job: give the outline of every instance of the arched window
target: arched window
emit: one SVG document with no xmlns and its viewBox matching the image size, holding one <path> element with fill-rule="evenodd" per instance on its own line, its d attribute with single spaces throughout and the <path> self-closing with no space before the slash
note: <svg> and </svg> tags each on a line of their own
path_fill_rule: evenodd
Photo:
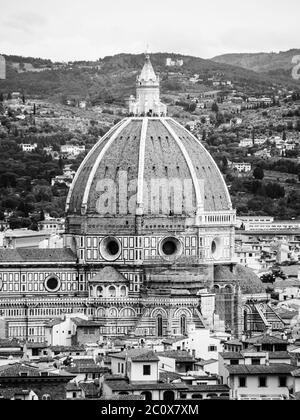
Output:
<svg viewBox="0 0 300 420">
<path fill-rule="evenodd" d="M 105 316 L 105 309 L 103 308 L 99 308 L 97 312 L 97 316 L 100 318 L 104 318 Z"/>
<path fill-rule="evenodd" d="M 126 297 L 127 291 L 126 292 L 126 287 L 124 286 L 123 285 L 120 289 L 120 297 Z"/>
<path fill-rule="evenodd" d="M 103 297 L 103 289 L 100 285 L 99 287 L 97 287 L 96 293 L 97 297 Z"/>
<path fill-rule="evenodd" d="M 149 391 L 144 391 L 146 392 L 142 392 L 140 395 L 145 397 L 146 402 L 147 401 L 151 401 L 152 399 L 152 393 Z"/>
<path fill-rule="evenodd" d="M 49 394 L 45 394 L 42 396 L 42 400 L 51 400 L 51 396 Z"/>
<path fill-rule="evenodd" d="M 166 401 L 173 401 L 175 400 L 175 396 L 173 391 L 165 391 L 164 394 L 163 400 Z"/>
<path fill-rule="evenodd" d="M 233 286 L 227 285 L 226 285 L 225 289 L 225 293 L 230 294 L 231 294 L 233 290 L 232 287 Z"/>
<path fill-rule="evenodd" d="M 181 335 L 186 335 L 187 333 L 187 320 L 185 315 L 182 315 L 180 319 L 180 327 Z"/>
<path fill-rule="evenodd" d="M 163 335 L 163 318 L 161 314 L 160 313 L 157 317 L 157 335 L 158 337 L 162 337 Z"/>
<path fill-rule="evenodd" d="M 120 313 L 120 317 L 122 318 L 122 317 L 126 318 L 127 317 L 131 317 L 135 316 L 135 313 L 133 309 L 131 308 L 123 308 Z"/>
<path fill-rule="evenodd" d="M 117 309 L 114 308 L 110 308 L 112 309 L 109 309 L 109 314 L 108 312 L 109 317 L 115 318 L 119 316 L 118 315 Z"/>
<path fill-rule="evenodd" d="M 207 398 L 210 399 L 214 399 L 218 397 L 217 394 L 207 394 Z"/>
<path fill-rule="evenodd" d="M 108 290 L 108 297 L 116 297 L 116 288 L 114 286 L 110 286 Z"/>
<path fill-rule="evenodd" d="M 220 287 L 218 285 L 214 285 L 214 293 L 216 294 L 220 293 Z"/>
<path fill-rule="evenodd" d="M 244 311 L 244 332 L 247 332 L 248 330 L 248 312 L 246 311 Z"/>
</svg>

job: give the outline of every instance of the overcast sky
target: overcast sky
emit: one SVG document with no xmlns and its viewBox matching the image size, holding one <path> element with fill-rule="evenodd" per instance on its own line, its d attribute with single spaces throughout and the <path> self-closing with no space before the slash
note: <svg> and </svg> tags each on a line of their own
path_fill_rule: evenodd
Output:
<svg viewBox="0 0 300 420">
<path fill-rule="evenodd" d="M 277 51 L 300 47 L 299 21 L 300 17 L 300 0 L 294 0 L 129 0 L 0 0 L 0 53 L 48 58 L 64 61 L 86 59 L 94 59 L 122 52 L 137 53 L 143 52 L 149 43 L 151 52 L 175 52 L 207 58 L 226 53 L 239 52 Z"/>
</svg>

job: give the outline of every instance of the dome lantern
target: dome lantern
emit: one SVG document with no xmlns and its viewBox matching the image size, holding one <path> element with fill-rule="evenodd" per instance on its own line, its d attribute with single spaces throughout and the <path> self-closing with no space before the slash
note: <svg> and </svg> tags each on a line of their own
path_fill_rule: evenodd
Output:
<svg viewBox="0 0 300 420">
<path fill-rule="evenodd" d="M 136 89 L 136 100 L 132 96 L 129 101 L 129 113 L 134 116 L 166 116 L 167 112 L 167 106 L 160 101 L 160 81 L 159 77 L 155 74 L 150 58 L 150 54 L 146 51 L 145 57 L 145 61 L 144 66 L 140 74 L 137 78 Z"/>
</svg>

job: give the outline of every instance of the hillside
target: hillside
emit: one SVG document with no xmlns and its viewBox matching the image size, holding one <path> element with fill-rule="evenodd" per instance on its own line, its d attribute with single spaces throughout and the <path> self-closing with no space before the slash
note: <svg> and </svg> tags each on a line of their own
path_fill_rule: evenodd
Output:
<svg viewBox="0 0 300 420">
<path fill-rule="evenodd" d="M 29 95 L 56 98 L 67 95 L 90 99 L 93 103 L 114 102 L 124 102 L 124 99 L 134 92 L 135 79 L 144 62 L 144 55 L 120 54 L 115 56 L 106 57 L 93 63 L 89 62 L 71 63 L 66 64 L 52 63 L 48 60 L 30 58 L 24 59 L 13 56 L 6 56 L 7 62 L 7 80 L 0 82 L 0 92 L 22 91 Z M 163 94 L 181 93 L 185 94 L 191 91 L 196 94 L 204 90 L 212 89 L 212 85 L 205 82 L 211 77 L 221 78 L 234 81 L 236 88 L 247 89 L 251 91 L 262 91 L 270 90 L 275 86 L 287 86 L 294 87 L 299 86 L 289 77 L 275 75 L 271 77 L 247 69 L 190 56 L 165 53 L 152 54 L 151 59 L 156 70 L 161 76 Z M 21 63 L 28 63 L 35 68 L 44 70 L 38 72 L 30 71 L 18 72 L 15 67 L 16 62 Z M 166 66 L 165 62 L 167 57 L 183 59 L 185 64 L 181 67 L 171 68 Z M 188 81 L 196 72 L 204 81 L 202 85 L 198 84 L 191 86 Z"/>
<path fill-rule="evenodd" d="M 241 67 L 245 69 L 261 73 L 273 73 L 273 75 L 279 75 L 281 70 L 281 75 L 290 74 L 293 67 L 292 58 L 297 55 L 300 55 L 300 49 L 293 49 L 284 52 L 274 53 L 263 53 L 241 54 L 227 54 L 214 57 L 212 61 L 216 63 L 237 66 Z"/>
</svg>

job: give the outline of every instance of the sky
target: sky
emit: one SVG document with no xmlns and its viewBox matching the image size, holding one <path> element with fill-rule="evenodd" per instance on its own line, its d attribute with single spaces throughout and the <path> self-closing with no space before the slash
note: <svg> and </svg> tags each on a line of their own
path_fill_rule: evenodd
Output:
<svg viewBox="0 0 300 420">
<path fill-rule="evenodd" d="M 300 33 L 299 29 L 300 7 L 300 0 L 166 0 L 0 0 L 0 54 L 29 56 L 47 58 L 57 61 L 92 60 L 119 53 L 143 53 L 148 43 L 151 52 L 171 52 L 208 58 L 227 53 L 284 51 L 293 48 L 300 48 Z"/>
</svg>

